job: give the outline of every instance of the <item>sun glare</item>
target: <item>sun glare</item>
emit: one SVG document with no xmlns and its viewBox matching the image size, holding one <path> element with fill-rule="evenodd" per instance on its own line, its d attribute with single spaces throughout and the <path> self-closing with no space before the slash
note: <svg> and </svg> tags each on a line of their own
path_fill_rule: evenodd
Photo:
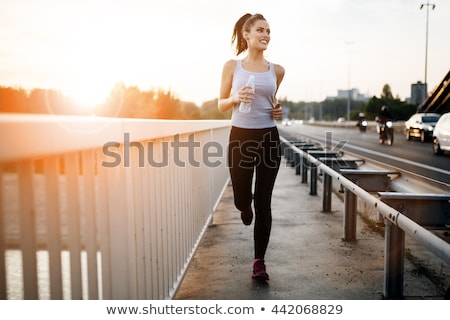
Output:
<svg viewBox="0 0 450 320">
<path fill-rule="evenodd" d="M 107 98 L 108 91 L 101 89 L 97 87 L 87 86 L 83 86 L 81 87 L 75 88 L 71 90 L 66 93 L 73 101 L 76 107 L 82 108 L 85 111 L 90 111 L 94 112 L 96 108 L 100 105 L 104 104 Z"/>
</svg>

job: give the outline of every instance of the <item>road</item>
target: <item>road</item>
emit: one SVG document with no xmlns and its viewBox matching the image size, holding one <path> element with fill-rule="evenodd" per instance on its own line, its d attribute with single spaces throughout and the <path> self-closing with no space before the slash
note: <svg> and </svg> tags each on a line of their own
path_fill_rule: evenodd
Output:
<svg viewBox="0 0 450 320">
<path fill-rule="evenodd" d="M 426 177 L 450 185 L 450 153 L 439 156 L 433 154 L 431 142 L 421 142 L 417 140 L 407 141 L 402 133 L 396 133 L 394 137 L 394 144 L 391 146 L 379 144 L 377 132 L 369 131 L 365 133 L 360 133 L 356 127 L 329 127 L 305 124 L 294 124 L 290 126 L 280 126 L 280 133 L 295 134 L 317 141 L 324 145 L 330 145 L 330 139 L 335 149 L 338 148 L 357 155 L 366 159 L 370 159 Z"/>
</svg>

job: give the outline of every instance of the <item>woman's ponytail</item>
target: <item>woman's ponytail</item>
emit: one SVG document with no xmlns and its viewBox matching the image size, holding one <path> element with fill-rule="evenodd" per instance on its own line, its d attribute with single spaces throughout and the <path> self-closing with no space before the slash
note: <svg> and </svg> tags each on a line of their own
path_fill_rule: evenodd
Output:
<svg viewBox="0 0 450 320">
<path fill-rule="evenodd" d="M 246 31 L 248 32 L 255 21 L 260 20 L 266 20 L 261 14 L 254 14 L 254 15 L 247 13 L 242 16 L 235 24 L 233 32 L 231 41 L 235 46 L 236 56 L 243 52 L 248 48 L 247 40 L 243 37 L 243 32 Z"/>
</svg>

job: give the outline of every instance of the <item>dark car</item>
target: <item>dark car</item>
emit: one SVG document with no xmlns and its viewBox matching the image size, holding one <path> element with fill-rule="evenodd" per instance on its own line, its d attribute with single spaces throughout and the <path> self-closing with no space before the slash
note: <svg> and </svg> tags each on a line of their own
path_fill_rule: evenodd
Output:
<svg viewBox="0 0 450 320">
<path fill-rule="evenodd" d="M 430 140 L 433 136 L 433 131 L 435 126 L 441 115 L 436 113 L 416 113 L 409 118 L 405 123 L 405 136 L 406 140 L 410 140 L 412 138 L 419 138 L 421 142 L 425 142 L 426 140 Z"/>
</svg>

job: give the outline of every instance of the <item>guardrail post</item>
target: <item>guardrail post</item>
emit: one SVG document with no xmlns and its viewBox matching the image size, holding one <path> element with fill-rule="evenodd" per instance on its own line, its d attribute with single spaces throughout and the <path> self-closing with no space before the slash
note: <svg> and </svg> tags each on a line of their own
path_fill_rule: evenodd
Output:
<svg viewBox="0 0 450 320">
<path fill-rule="evenodd" d="M 288 149 L 290 148 L 289 143 L 290 145 L 289 141 L 281 141 L 280 144 L 280 149 L 282 153 L 282 154 L 286 159 L 286 154 Z"/>
<path fill-rule="evenodd" d="M 287 163 L 291 166 L 292 166 L 292 159 L 293 149 L 289 147 L 290 148 L 285 149 L 285 155 Z"/>
<path fill-rule="evenodd" d="M 310 195 L 317 195 L 317 167 L 315 164 L 311 163 L 310 164 L 310 172 L 311 176 L 310 191 Z"/>
<path fill-rule="evenodd" d="M 404 262 L 405 232 L 397 226 L 387 219 L 385 219 L 385 260 L 384 283 L 384 297 L 387 299 L 399 299 L 403 297 Z"/>
<path fill-rule="evenodd" d="M 301 171 L 301 163 L 300 154 L 298 152 L 294 152 L 294 159 L 295 169 L 295 173 L 296 175 L 300 175 Z"/>
<path fill-rule="evenodd" d="M 301 176 L 301 183 L 307 183 L 308 179 L 307 180 L 308 170 L 308 161 L 306 157 L 302 157 Z"/>
<path fill-rule="evenodd" d="M 347 189 L 345 189 L 344 201 L 345 206 L 344 219 L 344 241 L 356 241 L 356 232 L 357 202 L 357 198 L 355 194 Z"/>
<path fill-rule="evenodd" d="M 331 208 L 332 188 L 332 177 L 328 174 L 324 172 L 323 175 L 324 180 L 323 193 L 323 212 L 331 212 Z"/>
</svg>

